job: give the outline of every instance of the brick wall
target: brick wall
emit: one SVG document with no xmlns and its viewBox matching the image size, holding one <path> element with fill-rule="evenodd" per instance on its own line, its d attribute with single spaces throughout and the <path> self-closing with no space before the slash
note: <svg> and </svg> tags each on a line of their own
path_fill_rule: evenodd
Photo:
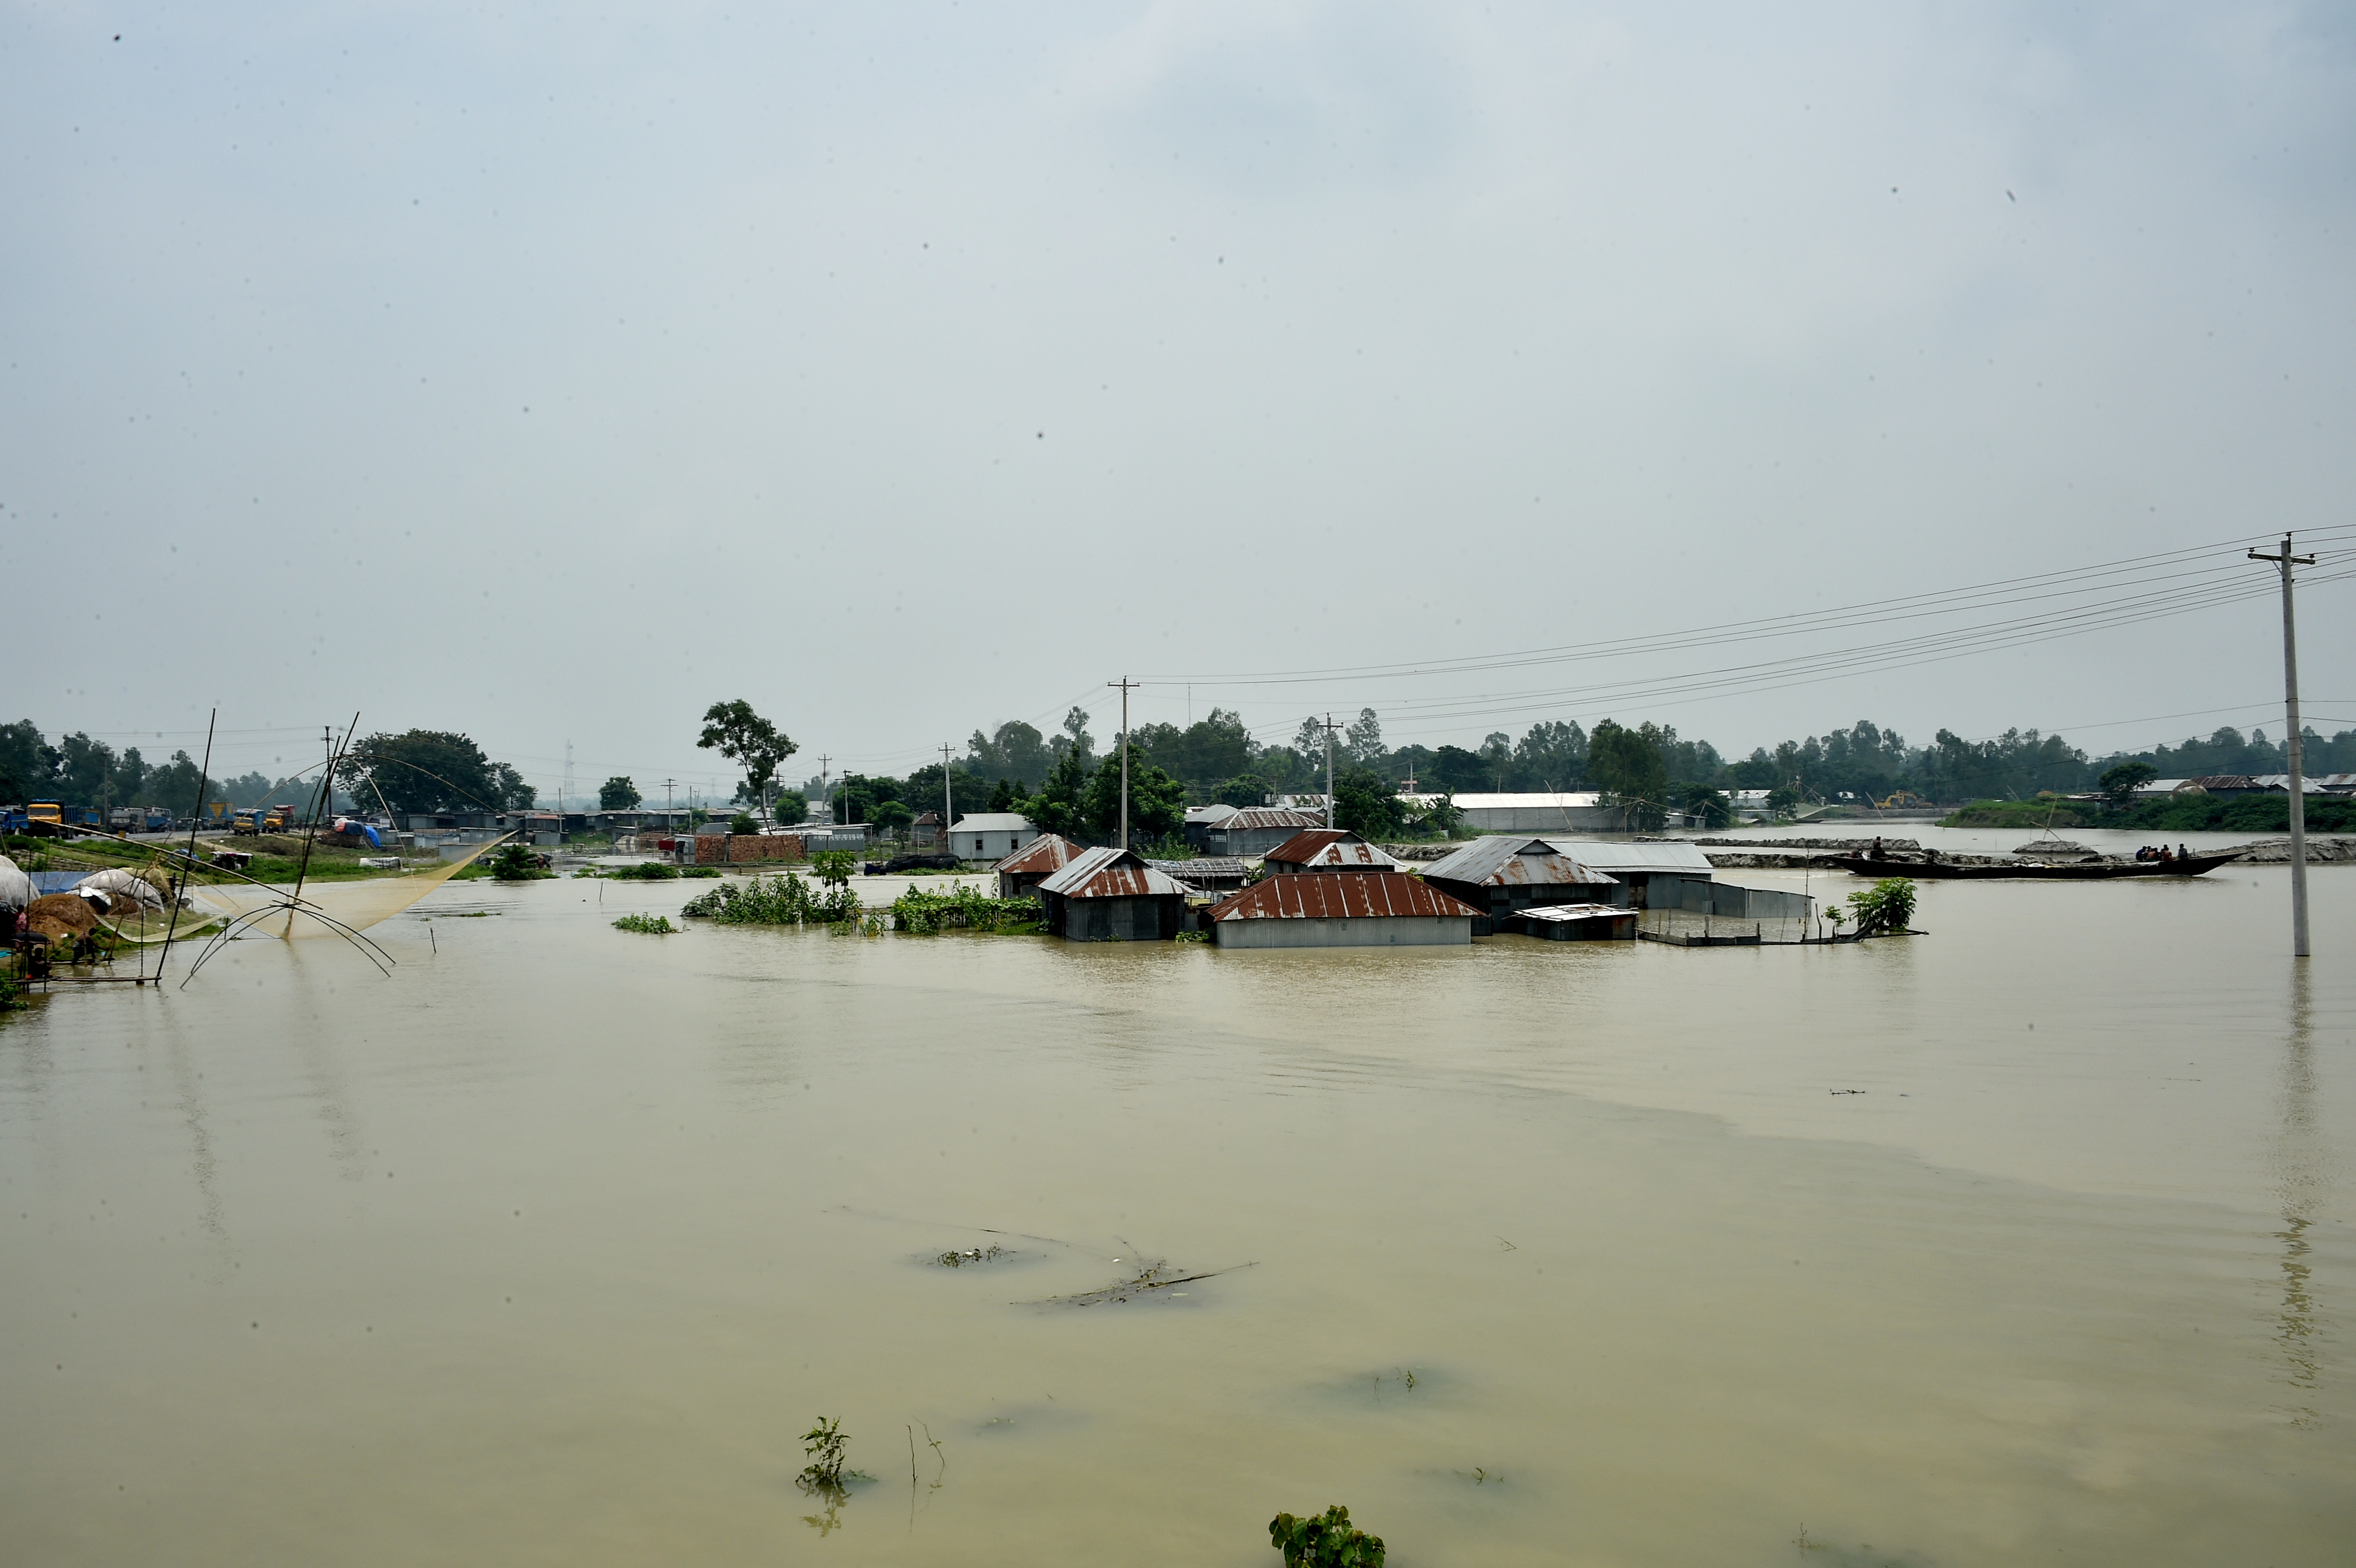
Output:
<svg viewBox="0 0 2356 1568">
<path fill-rule="evenodd" d="M 726 840 L 728 862 L 737 864 L 773 861 L 802 861 L 805 858 L 802 837 L 793 835 L 744 835 L 728 837 Z"/>
</svg>

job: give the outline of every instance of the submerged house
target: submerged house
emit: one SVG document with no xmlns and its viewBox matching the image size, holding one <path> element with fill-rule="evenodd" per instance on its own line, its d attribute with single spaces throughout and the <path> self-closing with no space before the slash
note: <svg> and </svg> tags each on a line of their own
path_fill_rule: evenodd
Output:
<svg viewBox="0 0 2356 1568">
<path fill-rule="evenodd" d="M 1613 876 L 1584 865 L 1546 840 L 1511 834 L 1480 837 L 1425 869 L 1423 879 L 1444 892 L 1473 907 L 1482 917 L 1472 934 L 1489 936 L 1511 917 L 1534 906 L 1625 901 L 1613 894 L 1619 890 Z"/>
<path fill-rule="evenodd" d="M 1221 947 L 1288 948 L 1469 944 L 1481 912 L 1413 877 L 1391 870 L 1337 870 L 1272 875 L 1216 903 L 1205 918 Z"/>
<path fill-rule="evenodd" d="M 1205 827 L 1204 848 L 1212 856 L 1248 859 L 1264 855 L 1303 829 L 1324 827 L 1323 816 L 1306 811 L 1284 807 L 1242 808 Z"/>
<path fill-rule="evenodd" d="M 1174 939 L 1186 921 L 1188 890 L 1167 875 L 1151 868 L 1135 851 L 1113 847 L 1083 849 L 1060 869 L 1039 882 L 1034 891 L 1044 906 L 1042 924 L 1050 933 L 1076 941 L 1148 941 Z"/>
<path fill-rule="evenodd" d="M 1614 831 L 1625 829 L 1624 811 L 1605 805 L 1596 791 L 1550 792 L 1459 793 L 1448 797 L 1461 813 L 1463 829 L 1474 833 Z M 1420 812 L 1444 797 L 1437 794 L 1420 793 L 1400 796 L 1412 812 Z"/>
<path fill-rule="evenodd" d="M 1684 883 L 1710 883 L 1715 871 L 1702 849 L 1691 842 L 1676 840 L 1626 841 L 1582 839 L 1549 835 L 1545 841 L 1585 869 L 1603 874 L 1622 887 L 1609 901 L 1641 909 L 1652 907 L 1680 907 L 1688 896 Z"/>
<path fill-rule="evenodd" d="M 1303 830 L 1265 854 L 1265 868 L 1270 873 L 1321 871 L 1345 869 L 1403 869 L 1401 863 L 1350 829 L 1319 827 Z"/>
<path fill-rule="evenodd" d="M 1241 859 L 1205 857 L 1188 860 L 1148 860 L 1148 865 L 1199 893 L 1215 897 L 1242 889 L 1250 880 L 1250 869 Z"/>
<path fill-rule="evenodd" d="M 1047 834 L 1036 837 L 998 861 L 993 868 L 999 881 L 999 897 L 1010 899 L 1031 895 L 1040 883 L 1084 852 L 1083 847 L 1058 835 Z"/>
<path fill-rule="evenodd" d="M 1636 940 L 1639 916 L 1633 908 L 1605 903 L 1536 904 L 1504 918 L 1499 923 L 1502 930 L 1547 940 L 1574 941 Z"/>
</svg>

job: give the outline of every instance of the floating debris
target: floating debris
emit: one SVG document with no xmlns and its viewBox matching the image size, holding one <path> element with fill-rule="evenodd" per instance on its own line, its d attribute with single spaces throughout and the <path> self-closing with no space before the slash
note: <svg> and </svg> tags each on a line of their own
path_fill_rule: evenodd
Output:
<svg viewBox="0 0 2356 1568">
<path fill-rule="evenodd" d="M 1092 1291 L 1016 1304 L 1031 1306 L 1087 1306 L 1127 1301 L 1180 1285 L 1210 1278 L 1258 1265 L 1256 1261 L 1226 1268 L 1185 1274 L 1173 1274 L 1166 1261 L 1157 1261 L 1133 1277 Z"/>
<path fill-rule="evenodd" d="M 1011 1257 L 1016 1255 L 1012 1250 L 992 1244 L 985 1248 L 976 1248 L 960 1251 L 952 1250 L 937 1254 L 932 1261 L 941 1266 L 954 1268 L 993 1262 L 1002 1257 Z"/>
</svg>

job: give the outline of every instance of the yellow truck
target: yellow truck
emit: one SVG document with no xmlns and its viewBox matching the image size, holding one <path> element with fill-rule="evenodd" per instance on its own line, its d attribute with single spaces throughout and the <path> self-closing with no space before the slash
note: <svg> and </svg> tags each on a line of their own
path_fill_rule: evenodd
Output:
<svg viewBox="0 0 2356 1568">
<path fill-rule="evenodd" d="M 294 827 L 297 815 L 297 806 L 286 804 L 281 804 L 273 806 L 262 821 L 262 831 L 277 832 L 288 830 Z"/>
<path fill-rule="evenodd" d="M 250 836 L 259 834 L 262 830 L 262 814 L 257 809 L 238 809 L 231 814 L 230 829 L 232 836 Z"/>
</svg>

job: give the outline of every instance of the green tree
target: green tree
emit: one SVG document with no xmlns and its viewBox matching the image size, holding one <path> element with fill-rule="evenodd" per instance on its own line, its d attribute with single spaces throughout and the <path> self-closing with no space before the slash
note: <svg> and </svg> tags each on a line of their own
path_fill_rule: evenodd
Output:
<svg viewBox="0 0 2356 1568">
<path fill-rule="evenodd" d="M 338 780 L 349 792 L 367 792 L 369 778 L 394 812 L 406 815 L 508 809 L 500 773 L 472 740 L 463 734 L 413 729 L 399 735 L 373 734 L 350 749 L 337 769 Z M 230 784 L 230 797 L 241 805 L 258 805 L 274 785 L 256 773 Z M 258 779 L 261 786 L 252 798 L 241 798 L 240 787 Z"/>
<path fill-rule="evenodd" d="M 1183 830 L 1186 792 L 1183 784 L 1156 765 L 1141 763 L 1134 755 L 1130 758 L 1129 800 L 1130 839 L 1132 845 L 1173 836 Z M 1087 781 L 1084 796 L 1084 823 L 1095 837 L 1107 843 L 1118 842 L 1120 819 L 1121 767 L 1118 755 L 1106 757 Z"/>
<path fill-rule="evenodd" d="M 1034 784 L 1043 780 L 1053 763 L 1053 751 L 1037 728 L 1020 720 L 1001 723 L 990 737 L 976 729 L 969 741 L 969 767 L 985 776 L 1010 778 L 1023 785 Z"/>
<path fill-rule="evenodd" d="M 830 802 L 834 822 L 844 824 L 876 821 L 875 810 L 882 803 L 902 799 L 901 781 L 885 776 L 845 773 L 836 784 Z"/>
<path fill-rule="evenodd" d="M 896 837 L 913 822 L 916 813 L 906 803 L 894 799 L 879 801 L 873 806 L 870 819 L 874 826 L 889 836 Z"/>
<path fill-rule="evenodd" d="M 780 764 L 798 749 L 797 744 L 741 699 L 731 702 L 714 702 L 704 714 L 704 726 L 697 744 L 700 749 L 714 749 L 744 770 L 744 780 L 737 798 L 755 803 L 761 802 Z"/>
<path fill-rule="evenodd" d="M 497 799 L 501 808 L 511 811 L 532 810 L 537 799 L 537 788 L 529 784 L 513 765 L 502 763 L 493 765 L 493 782 Z"/>
<path fill-rule="evenodd" d="M 2115 765 L 2105 770 L 2099 777 L 2098 787 L 2106 801 L 2115 807 L 2123 807 L 2131 803 L 2137 789 L 2158 776 L 2157 768 L 2149 763 L 2135 761 Z"/>
<path fill-rule="evenodd" d="M 52 753 L 41 731 L 28 720 L 0 726 L 0 803 L 19 803 L 37 796 L 47 798 L 50 786 L 52 765 L 48 760 Z"/>
<path fill-rule="evenodd" d="M 1083 832 L 1084 799 L 1090 770 L 1084 752 L 1076 744 L 1059 749 L 1055 763 L 1037 792 L 1028 798 L 1024 813 L 1041 831 L 1075 837 Z"/>
<path fill-rule="evenodd" d="M 1668 778 L 1656 728 L 1649 723 L 1632 731 L 1609 719 L 1600 721 L 1589 740 L 1588 773 L 1603 795 L 1602 805 L 1619 810 L 1623 825 L 1642 831 L 1658 831 L 1665 823 Z"/>
<path fill-rule="evenodd" d="M 1713 829 L 1731 827 L 1732 812 L 1730 801 L 1724 792 L 1712 784 L 1701 783 L 1688 783 L 1675 789 L 1677 803 L 1685 812 L 1699 816 L 1701 827 Z"/>
<path fill-rule="evenodd" d="M 168 809 L 177 816 L 187 816 L 202 812 L 198 796 L 201 773 L 200 765 L 184 751 L 177 751 L 168 763 L 149 772 L 144 785 L 145 803 Z M 229 798 L 220 781 L 205 781 L 205 800 L 225 800 Z"/>
<path fill-rule="evenodd" d="M 1365 765 L 1354 764 L 1337 773 L 1334 789 L 1334 824 L 1371 840 L 1397 838 L 1404 816 L 1396 785 Z"/>
<path fill-rule="evenodd" d="M 607 812 L 633 810 L 640 805 L 643 798 L 629 776 L 615 775 L 601 784 L 599 794 L 600 809 Z"/>
<path fill-rule="evenodd" d="M 772 798 L 772 819 L 779 825 L 789 826 L 802 824 L 809 816 L 809 806 L 807 795 L 801 790 L 781 789 Z"/>
</svg>

